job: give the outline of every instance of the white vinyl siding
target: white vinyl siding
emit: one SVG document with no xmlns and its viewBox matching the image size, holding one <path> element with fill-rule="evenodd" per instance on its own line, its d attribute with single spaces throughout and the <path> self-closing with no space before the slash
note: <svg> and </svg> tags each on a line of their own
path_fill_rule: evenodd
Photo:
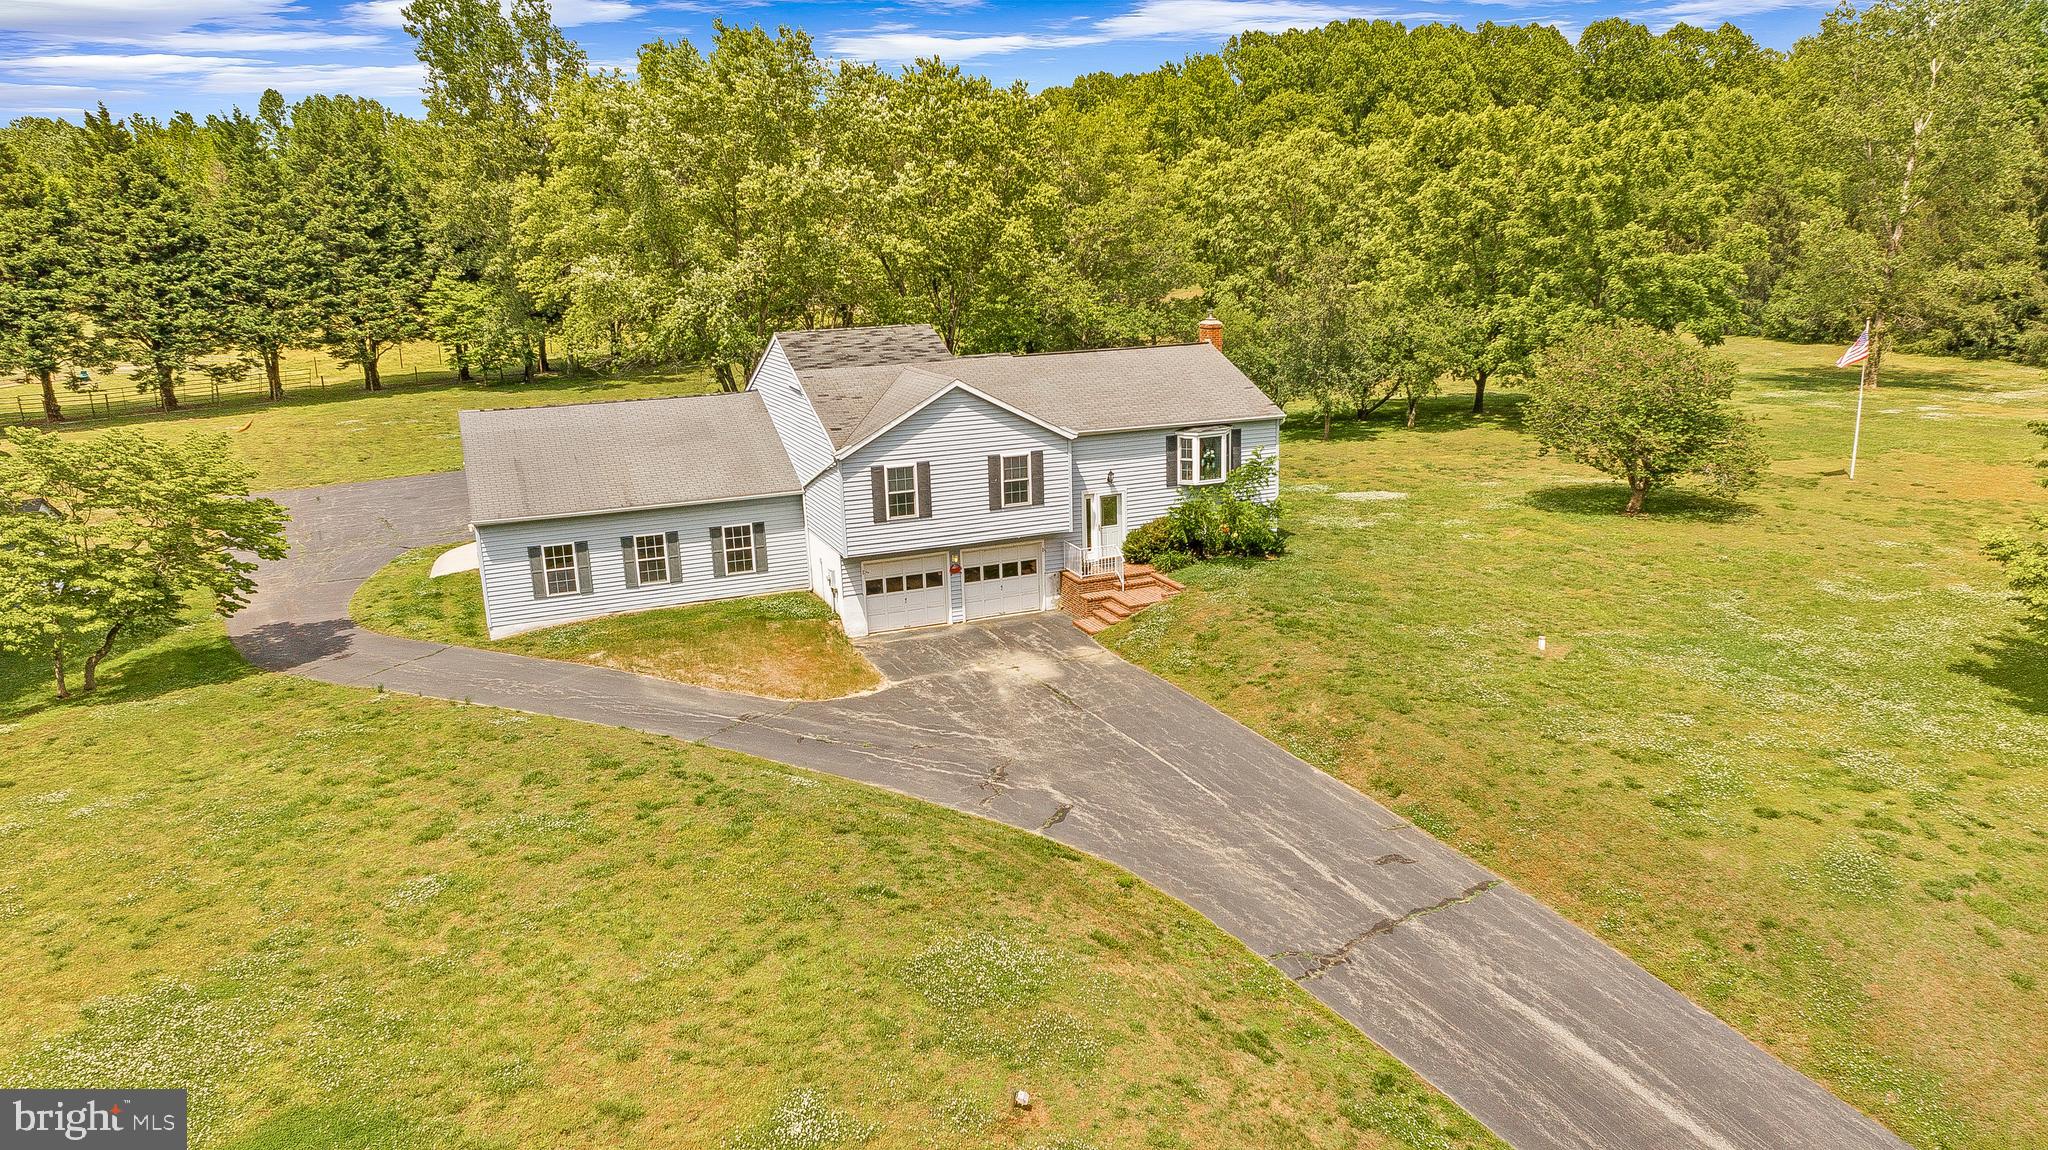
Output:
<svg viewBox="0 0 2048 1150">
<path fill-rule="evenodd" d="M 1068 532 L 1078 524 L 1073 517 L 1068 440 L 966 392 L 957 391 L 933 402 L 849 456 L 841 465 L 841 513 L 846 538 L 840 552 L 847 557 L 897 554 Z M 875 522 L 870 467 L 914 466 L 922 462 L 930 467 L 930 515 Z M 1028 454 L 1043 451 L 1044 503 L 990 511 L 988 456 Z"/>
<path fill-rule="evenodd" d="M 749 383 L 749 390 L 759 394 L 789 457 L 800 482 L 807 484 L 822 472 L 832 469 L 835 454 L 827 433 L 778 342 L 772 341 Z"/>
<path fill-rule="evenodd" d="M 800 497 L 789 495 L 691 507 L 484 526 L 476 528 L 488 626 L 493 638 L 567 622 L 658 607 L 808 588 L 811 583 L 809 547 L 805 537 Z M 590 584 L 584 593 L 534 597 L 528 547 L 586 543 Z M 764 524 L 766 569 L 714 577 L 710 528 L 752 523 Z M 669 568 L 669 582 L 628 588 L 621 539 L 667 535 L 674 532 L 675 553 L 664 556 Z"/>
<path fill-rule="evenodd" d="M 1117 492 L 1122 520 L 1128 533 L 1159 517 L 1180 500 L 1185 489 L 1169 483 L 1165 467 L 1165 441 L 1172 429 L 1085 435 L 1074 441 L 1070 504 L 1074 526 L 1066 541 L 1083 547 L 1084 510 L 1081 503 L 1085 493 Z M 1280 423 L 1276 420 L 1232 425 L 1241 430 L 1242 460 L 1248 460 L 1259 450 L 1269 459 L 1278 459 Z M 1268 483 L 1264 498 L 1278 498 L 1278 471 Z M 1113 472 L 1114 487 L 1109 481 Z"/>
<path fill-rule="evenodd" d="M 803 493 L 804 513 L 808 530 L 823 547 L 836 554 L 845 550 L 846 534 L 846 509 L 843 497 L 843 486 L 839 470 L 835 467 L 821 474 L 806 486 Z M 861 476 L 861 483 L 866 484 L 866 476 Z"/>
</svg>

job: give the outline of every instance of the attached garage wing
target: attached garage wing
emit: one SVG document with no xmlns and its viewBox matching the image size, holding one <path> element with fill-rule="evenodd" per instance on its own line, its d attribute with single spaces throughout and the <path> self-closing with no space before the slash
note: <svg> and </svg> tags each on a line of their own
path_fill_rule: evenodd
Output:
<svg viewBox="0 0 2048 1150">
<path fill-rule="evenodd" d="M 1043 544 L 1034 543 L 968 550 L 962 553 L 962 574 L 966 618 L 973 619 L 1044 610 Z"/>
<path fill-rule="evenodd" d="M 865 611 L 869 631 L 874 632 L 948 623 L 947 565 L 945 552 L 934 552 L 926 555 L 864 562 L 862 568 Z"/>
</svg>

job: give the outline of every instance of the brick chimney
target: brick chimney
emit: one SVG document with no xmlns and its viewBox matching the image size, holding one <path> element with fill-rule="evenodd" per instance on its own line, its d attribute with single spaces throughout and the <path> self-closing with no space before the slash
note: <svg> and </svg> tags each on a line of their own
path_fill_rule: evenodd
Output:
<svg viewBox="0 0 2048 1150">
<path fill-rule="evenodd" d="M 1223 351 L 1223 325 L 1212 313 L 1198 324 L 1198 337 L 1200 341 L 1209 344 L 1219 352 Z"/>
</svg>

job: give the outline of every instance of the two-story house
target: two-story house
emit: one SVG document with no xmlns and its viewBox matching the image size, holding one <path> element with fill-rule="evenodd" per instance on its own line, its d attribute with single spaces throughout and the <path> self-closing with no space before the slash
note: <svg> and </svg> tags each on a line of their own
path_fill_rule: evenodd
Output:
<svg viewBox="0 0 2048 1150">
<path fill-rule="evenodd" d="M 1197 344 L 1047 354 L 954 356 L 925 324 L 779 332 L 742 393 L 461 413 L 460 423 L 488 628 L 492 637 L 618 612 L 807 587 L 833 605 L 851 635 L 1045 610 L 1058 605 L 1060 574 L 1115 570 L 1126 532 L 1161 515 L 1191 488 L 1220 482 L 1254 451 L 1276 458 L 1282 412 L 1221 354 L 1221 326 L 1209 319 Z"/>
</svg>

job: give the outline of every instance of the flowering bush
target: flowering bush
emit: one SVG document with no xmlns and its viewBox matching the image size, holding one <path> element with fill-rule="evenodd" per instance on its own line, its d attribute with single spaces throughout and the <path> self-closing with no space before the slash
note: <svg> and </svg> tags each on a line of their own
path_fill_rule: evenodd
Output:
<svg viewBox="0 0 2048 1150">
<path fill-rule="evenodd" d="M 1226 557 L 1266 557 L 1284 552 L 1287 534 L 1281 527 L 1279 503 L 1261 498 L 1271 484 L 1276 469 L 1274 461 L 1258 450 L 1230 473 L 1222 484 L 1194 488 L 1167 514 L 1130 532 L 1123 545 L 1126 558 L 1169 570 L 1203 559 Z"/>
</svg>

